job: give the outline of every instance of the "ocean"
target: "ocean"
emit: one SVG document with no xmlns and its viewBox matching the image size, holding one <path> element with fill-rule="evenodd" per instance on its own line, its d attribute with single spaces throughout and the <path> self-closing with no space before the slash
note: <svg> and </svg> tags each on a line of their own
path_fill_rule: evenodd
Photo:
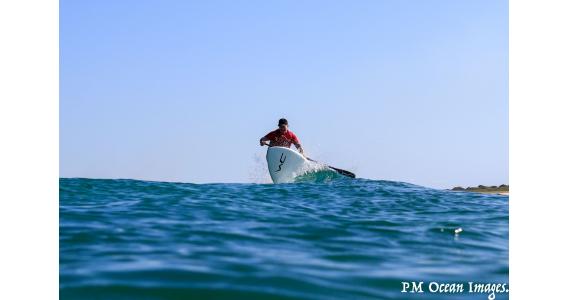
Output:
<svg viewBox="0 0 568 300">
<path fill-rule="evenodd" d="M 293 184 L 202 184 L 100 179 L 61 178 L 60 183 L 59 279 L 61 299 L 418 299 L 508 299 L 509 265 L 509 197 L 505 196 L 438 190 L 401 182 L 328 177 L 323 178 L 305 178 Z M 469 289 L 469 282 L 479 287 L 473 293 Z"/>
</svg>

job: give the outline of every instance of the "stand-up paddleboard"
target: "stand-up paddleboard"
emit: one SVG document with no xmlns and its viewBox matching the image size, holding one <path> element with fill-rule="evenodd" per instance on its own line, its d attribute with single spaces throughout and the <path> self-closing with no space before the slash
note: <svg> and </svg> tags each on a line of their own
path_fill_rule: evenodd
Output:
<svg viewBox="0 0 568 300">
<path fill-rule="evenodd" d="M 301 175 L 307 171 L 311 165 L 315 165 L 314 163 L 307 160 L 306 158 L 296 151 L 285 147 L 279 147 L 276 146 L 268 148 L 266 156 L 269 172 L 273 182 L 276 183 L 292 183 L 295 177 Z"/>
<path fill-rule="evenodd" d="M 354 173 L 319 163 L 311 159 L 305 157 L 296 151 L 289 148 L 275 146 L 268 148 L 266 156 L 269 172 L 273 182 L 276 183 L 288 183 L 293 182 L 296 177 L 311 171 L 322 170 L 328 170 L 336 172 L 344 176 L 354 178 L 356 177 Z"/>
</svg>

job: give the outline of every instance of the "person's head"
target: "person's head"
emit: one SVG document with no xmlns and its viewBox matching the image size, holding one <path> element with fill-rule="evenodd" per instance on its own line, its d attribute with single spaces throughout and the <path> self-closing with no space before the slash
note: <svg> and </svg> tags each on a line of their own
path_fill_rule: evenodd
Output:
<svg viewBox="0 0 568 300">
<path fill-rule="evenodd" d="M 281 118 L 278 123 L 279 130 L 283 133 L 285 133 L 288 129 L 288 122 L 285 118 Z"/>
</svg>

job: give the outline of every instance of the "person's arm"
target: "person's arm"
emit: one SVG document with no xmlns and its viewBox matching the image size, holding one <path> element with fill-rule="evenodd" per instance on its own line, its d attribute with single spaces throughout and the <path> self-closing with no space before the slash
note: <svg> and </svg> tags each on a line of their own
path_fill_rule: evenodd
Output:
<svg viewBox="0 0 568 300">
<path fill-rule="evenodd" d="M 304 151 L 300 143 L 294 143 L 295 147 L 299 150 L 297 151 L 304 156 L 305 156 Z"/>
<path fill-rule="evenodd" d="M 260 139 L 260 146 L 265 146 L 263 145 L 269 146 L 268 141 L 272 140 L 273 136 L 273 132 L 269 132 L 269 133 L 265 135 L 265 136 Z"/>
<path fill-rule="evenodd" d="M 301 145 L 299 140 L 295 134 L 293 134 L 292 141 L 292 142 L 298 150 L 298 152 L 304 156 L 305 157 L 304 151 Z"/>
</svg>

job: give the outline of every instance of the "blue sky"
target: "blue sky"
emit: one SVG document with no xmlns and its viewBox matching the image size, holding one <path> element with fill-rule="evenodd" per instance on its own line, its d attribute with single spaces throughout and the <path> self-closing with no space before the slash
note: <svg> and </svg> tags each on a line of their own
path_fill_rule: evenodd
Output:
<svg viewBox="0 0 568 300">
<path fill-rule="evenodd" d="M 286 117 L 309 155 L 332 165 L 354 171 L 361 178 L 404 181 L 437 188 L 508 183 L 508 2 L 499 0 L 475 1 L 407 0 L 395 1 L 75 1 L 61 0 L 60 5 L 60 177 L 127 178 L 204 183 L 209 182 L 252 182 L 262 171 L 264 150 L 258 144 L 258 139 L 276 126 L 278 118 Z"/>
</svg>

